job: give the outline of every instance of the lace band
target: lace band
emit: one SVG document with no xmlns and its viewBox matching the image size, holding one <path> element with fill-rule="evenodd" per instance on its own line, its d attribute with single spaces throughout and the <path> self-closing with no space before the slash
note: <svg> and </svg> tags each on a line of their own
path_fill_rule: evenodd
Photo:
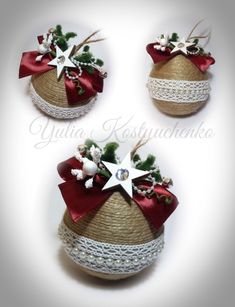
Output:
<svg viewBox="0 0 235 307">
<path fill-rule="evenodd" d="M 59 227 L 58 234 L 63 244 L 66 253 L 73 261 L 84 267 L 97 272 L 112 274 L 119 274 L 136 273 L 142 270 L 154 262 L 154 261 L 162 250 L 164 245 L 164 235 L 163 233 L 156 239 L 144 244 L 134 245 L 122 245 L 105 243 L 92 240 L 78 235 L 72 231 L 62 222 Z"/>
<path fill-rule="evenodd" d="M 161 79 L 149 77 L 147 85 L 151 97 L 158 100 L 169 101 L 179 103 L 190 103 L 201 102 L 207 100 L 209 95 L 210 89 L 209 80 L 197 81 L 173 80 Z"/>
<path fill-rule="evenodd" d="M 49 103 L 37 94 L 31 82 L 30 85 L 29 90 L 31 98 L 33 102 L 37 107 L 50 116 L 60 119 L 71 119 L 79 117 L 86 114 L 91 109 L 95 102 L 97 98 L 95 97 L 90 100 L 87 104 L 77 107 L 65 108 L 56 106 Z"/>
</svg>

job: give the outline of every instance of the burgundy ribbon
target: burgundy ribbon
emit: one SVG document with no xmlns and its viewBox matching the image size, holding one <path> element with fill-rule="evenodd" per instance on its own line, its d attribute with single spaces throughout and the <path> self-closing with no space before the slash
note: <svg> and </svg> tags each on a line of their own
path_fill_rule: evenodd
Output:
<svg viewBox="0 0 235 307">
<path fill-rule="evenodd" d="M 64 79 L 67 98 L 68 104 L 72 105 L 76 104 L 80 102 L 81 103 L 97 94 L 97 92 L 103 92 L 103 79 L 98 70 L 96 68 L 93 74 L 89 74 L 87 71 L 83 70 L 82 75 L 78 76 L 78 69 L 72 69 L 73 74 L 75 74 L 78 78 L 79 84 L 85 90 L 83 94 L 79 95 L 78 92 L 77 85 L 76 81 L 71 80 L 64 75 Z M 40 54 L 36 51 L 30 51 L 28 52 L 24 52 L 22 55 L 21 61 L 19 69 L 19 78 L 21 78 L 32 75 L 42 73 L 55 69 L 54 67 L 47 65 L 52 59 L 51 55 L 48 53 L 43 56 L 41 61 L 36 62 L 36 57 Z M 40 44 L 43 37 L 39 35 L 38 40 Z"/>
<path fill-rule="evenodd" d="M 59 187 L 71 217 L 74 222 L 78 221 L 90 211 L 103 205 L 106 201 L 114 192 L 110 190 L 101 190 L 105 183 L 105 179 L 97 174 L 95 178 L 93 187 L 89 189 L 85 188 L 84 180 L 78 181 L 71 173 L 71 169 L 81 169 L 82 164 L 74 158 L 71 158 L 58 165 L 58 171 L 61 177 L 65 182 L 59 185 Z M 176 197 L 164 187 L 160 185 L 155 185 L 154 191 L 161 197 L 154 196 L 150 198 L 142 196 L 136 193 L 133 195 L 133 199 L 142 211 L 148 221 L 157 229 L 162 226 L 167 219 L 176 208 L 178 204 L 178 201 Z M 139 185 L 139 187 L 149 188 L 152 184 L 142 181 Z M 166 204 L 164 201 L 164 196 L 172 199 L 171 204 Z"/>
<path fill-rule="evenodd" d="M 181 54 L 182 53 L 178 52 L 172 54 L 170 48 L 166 48 L 165 52 L 159 51 L 161 50 L 157 50 L 153 47 L 157 44 L 156 43 L 152 43 L 147 45 L 146 49 L 152 58 L 152 59 L 155 64 L 160 62 L 162 61 L 166 61 L 171 59 L 175 56 L 179 54 Z M 203 72 L 205 72 L 209 67 L 211 65 L 215 63 L 215 59 L 214 58 L 210 56 L 194 55 L 187 55 L 187 57 L 191 62 L 197 66 L 197 68 Z"/>
</svg>

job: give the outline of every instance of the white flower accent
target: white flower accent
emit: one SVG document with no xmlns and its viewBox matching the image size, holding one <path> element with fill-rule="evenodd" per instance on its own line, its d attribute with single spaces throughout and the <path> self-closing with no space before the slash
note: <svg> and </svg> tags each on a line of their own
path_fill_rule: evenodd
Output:
<svg viewBox="0 0 235 307">
<path fill-rule="evenodd" d="M 71 172 L 72 175 L 75 176 L 76 176 L 77 180 L 83 180 L 85 177 L 85 175 L 82 170 L 76 169 L 72 169 Z"/>
<path fill-rule="evenodd" d="M 93 187 L 93 177 L 89 179 L 85 182 L 85 187 L 88 189 Z"/>
<path fill-rule="evenodd" d="M 90 149 L 90 153 L 93 160 L 97 165 L 100 161 L 100 160 L 102 153 L 101 149 L 98 149 L 100 148 L 94 146 L 93 144 Z"/>
<path fill-rule="evenodd" d="M 53 37 L 51 33 L 48 35 L 47 33 L 43 35 L 43 39 L 41 44 L 39 44 L 37 50 L 40 54 L 40 55 L 36 57 L 36 61 L 41 61 L 43 56 L 51 51 L 51 46 Z"/>
<path fill-rule="evenodd" d="M 85 188 L 89 188 L 93 187 L 93 179 L 97 172 L 98 168 L 97 164 L 99 163 L 101 155 L 101 150 L 92 146 L 90 150 L 90 153 L 94 161 L 91 160 L 86 157 L 83 157 L 81 153 L 77 150 L 74 155 L 74 156 L 79 162 L 83 163 L 82 169 L 72 169 L 71 172 L 72 175 L 76 176 L 77 180 L 82 180 L 86 178 L 88 176 L 92 176 L 92 178 L 88 179 L 85 183 Z"/>
<path fill-rule="evenodd" d="M 164 52 L 169 42 L 169 36 L 167 35 L 162 34 L 161 36 L 157 37 L 156 41 L 157 43 L 158 44 L 154 45 L 154 48 L 157 50 L 162 50 L 160 51 Z"/>
</svg>

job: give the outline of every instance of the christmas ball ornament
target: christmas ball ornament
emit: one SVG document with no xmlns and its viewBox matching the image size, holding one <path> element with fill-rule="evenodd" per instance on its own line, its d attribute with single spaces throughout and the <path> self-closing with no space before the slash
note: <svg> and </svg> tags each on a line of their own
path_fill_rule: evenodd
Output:
<svg viewBox="0 0 235 307">
<path fill-rule="evenodd" d="M 187 39 L 183 38 L 180 39 L 177 33 L 174 33 L 170 36 L 162 35 L 156 39 L 156 42 L 147 45 L 147 51 L 153 59 L 154 64 L 149 76 L 147 85 L 150 95 L 157 106 L 159 110 L 167 114 L 176 116 L 187 115 L 197 112 L 202 107 L 209 97 L 210 87 L 207 71 L 210 65 L 214 64 L 215 60 L 211 57 L 210 53 L 206 53 L 203 48 L 199 45 L 199 39 L 208 37 L 208 35 L 193 36 L 193 32 L 200 23 L 199 21 L 188 36 Z"/>
<path fill-rule="evenodd" d="M 69 119 L 78 117 L 88 112 L 94 104 L 97 98 L 98 93 L 103 91 L 103 79 L 107 76 L 106 72 L 102 70 L 103 61 L 94 57 L 90 50 L 89 44 L 104 40 L 102 39 L 92 39 L 98 32 L 97 30 L 77 45 L 69 45 L 70 39 L 76 37 L 77 33 L 71 32 L 63 33 L 60 24 L 53 28 L 49 29 L 45 34 L 38 37 L 39 44 L 36 51 L 24 52 L 22 56 L 19 71 L 19 78 L 31 76 L 30 89 L 30 95 L 32 100 L 39 109 L 48 115 L 56 118 Z"/>
<path fill-rule="evenodd" d="M 119 144 L 113 142 L 109 143 L 102 149 L 91 140 L 87 140 L 85 144 L 86 150 L 79 151 L 80 146 L 74 156 L 58 165 L 58 171 L 64 182 L 59 185 L 60 190 L 67 207 L 61 222 L 58 233 L 66 253 L 78 266 L 82 270 L 89 274 L 103 279 L 114 280 L 123 279 L 136 274 L 151 265 L 158 257 L 164 247 L 164 222 L 176 208 L 178 203 L 177 198 L 168 189 L 173 180 L 162 178 L 154 156 L 149 154 L 143 161 L 136 152 L 145 142 L 140 141 L 131 152 L 127 154 L 121 162 L 116 153 Z M 97 165 L 96 173 L 88 176 L 84 171 L 84 166 L 88 159 Z M 78 173 L 83 174 L 78 177 Z"/>
</svg>

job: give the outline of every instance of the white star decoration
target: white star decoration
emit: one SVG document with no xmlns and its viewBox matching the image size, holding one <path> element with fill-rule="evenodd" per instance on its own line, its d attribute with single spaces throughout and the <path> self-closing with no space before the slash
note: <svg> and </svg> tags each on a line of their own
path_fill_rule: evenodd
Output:
<svg viewBox="0 0 235 307">
<path fill-rule="evenodd" d="M 170 52 L 173 53 L 177 52 L 179 51 L 187 55 L 187 48 L 191 46 L 195 45 L 195 43 L 191 43 L 186 41 L 185 38 L 183 38 L 178 42 L 170 42 L 175 46 L 174 49 Z"/>
<path fill-rule="evenodd" d="M 58 80 L 61 76 L 65 67 L 76 67 L 75 65 L 69 58 L 75 46 L 73 46 L 69 47 L 66 51 L 63 52 L 57 45 L 56 47 L 56 56 L 53 60 L 48 63 L 48 65 L 55 66 L 57 67 L 57 78 Z"/>
<path fill-rule="evenodd" d="M 111 162 L 109 162 L 101 161 L 111 173 L 112 175 L 111 177 L 105 185 L 102 190 L 103 190 L 119 185 L 121 185 L 123 189 L 127 192 L 130 197 L 132 198 L 133 194 L 132 187 L 132 179 L 138 178 L 146 175 L 150 173 L 147 171 L 142 171 L 132 167 L 131 162 L 130 154 L 129 152 L 120 164 L 109 163 Z"/>
</svg>

